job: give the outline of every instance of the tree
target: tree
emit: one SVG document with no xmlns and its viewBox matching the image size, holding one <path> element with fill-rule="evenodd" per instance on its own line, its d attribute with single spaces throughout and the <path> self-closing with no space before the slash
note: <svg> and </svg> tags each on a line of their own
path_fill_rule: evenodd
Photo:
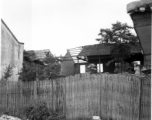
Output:
<svg viewBox="0 0 152 120">
<path fill-rule="evenodd" d="M 45 59 L 43 61 L 38 59 L 39 60 L 31 60 L 31 58 L 30 54 L 27 53 L 29 52 L 24 51 L 23 63 L 23 67 L 21 72 L 18 74 L 20 75 L 19 79 L 22 81 L 34 81 L 38 79 L 39 80 L 53 79 L 59 76 L 60 74 L 60 64 L 57 58 L 51 54 L 47 55 Z M 32 55 L 33 57 L 33 54 Z"/>
<path fill-rule="evenodd" d="M 116 22 L 115 24 L 112 24 L 112 28 L 110 29 L 100 29 L 100 33 L 98 35 L 102 37 L 95 40 L 99 41 L 101 43 L 134 43 L 138 42 L 137 36 L 136 36 L 133 34 L 132 34 L 130 30 L 134 28 L 128 25 L 127 24 L 127 23 Z"/>
<path fill-rule="evenodd" d="M 8 80 L 13 74 L 13 66 L 9 64 L 6 68 L 4 72 L 4 74 L 1 79 L 1 81 L 8 81 Z"/>
<path fill-rule="evenodd" d="M 123 72 L 121 71 L 126 71 L 126 67 L 121 67 L 124 66 L 126 64 L 125 61 L 125 59 L 129 58 L 131 55 L 130 44 L 132 44 L 137 45 L 135 44 L 139 42 L 139 41 L 135 35 L 131 33 L 130 29 L 132 29 L 134 28 L 130 26 L 125 23 L 117 22 L 114 24 L 112 24 L 112 28 L 110 29 L 100 29 L 100 33 L 98 35 L 102 37 L 95 40 L 99 41 L 100 43 L 109 44 L 113 44 L 114 47 L 111 50 L 111 54 L 113 58 L 112 60 L 108 61 L 107 65 L 111 64 L 112 62 L 116 62 L 121 63 L 120 71 Z M 125 43 L 130 43 L 128 44 L 123 44 Z M 129 65 L 128 68 L 130 69 Z"/>
</svg>

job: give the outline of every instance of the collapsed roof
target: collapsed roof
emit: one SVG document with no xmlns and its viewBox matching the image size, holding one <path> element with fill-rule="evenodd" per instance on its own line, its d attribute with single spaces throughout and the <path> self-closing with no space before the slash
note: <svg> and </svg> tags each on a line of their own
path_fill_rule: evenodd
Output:
<svg viewBox="0 0 152 120">
<path fill-rule="evenodd" d="M 46 50 L 35 50 L 25 51 L 27 52 L 29 56 L 27 57 L 29 57 L 31 61 L 35 61 L 38 60 L 42 61 L 50 54 L 51 54 L 50 50 L 48 49 L 44 49 Z"/>
</svg>

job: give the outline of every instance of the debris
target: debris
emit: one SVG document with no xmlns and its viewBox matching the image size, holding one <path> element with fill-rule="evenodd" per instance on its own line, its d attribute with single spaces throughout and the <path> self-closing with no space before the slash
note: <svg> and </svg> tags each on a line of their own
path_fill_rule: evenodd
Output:
<svg viewBox="0 0 152 120">
<path fill-rule="evenodd" d="M 22 120 L 19 118 L 7 115 L 6 116 L 5 114 L 1 116 L 0 119 L 1 120 Z"/>
<path fill-rule="evenodd" d="M 93 116 L 92 120 L 101 120 L 99 116 Z"/>
</svg>

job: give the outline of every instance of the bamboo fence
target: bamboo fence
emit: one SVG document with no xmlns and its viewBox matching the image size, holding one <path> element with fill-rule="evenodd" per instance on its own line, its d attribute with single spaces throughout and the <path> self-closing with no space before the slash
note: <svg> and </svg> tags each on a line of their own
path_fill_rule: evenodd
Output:
<svg viewBox="0 0 152 120">
<path fill-rule="evenodd" d="M 110 119 L 110 118 L 118 120 L 150 120 L 151 115 L 150 114 L 150 108 L 151 104 L 150 95 L 151 95 L 150 90 L 151 86 L 150 81 L 150 77 L 143 77 L 143 78 L 133 75 L 109 74 L 78 74 L 80 75 L 71 76 L 57 79 L 53 80 L 28 82 L 12 82 L 0 83 L 0 115 L 4 112 L 13 112 L 11 113 L 20 112 L 24 108 L 34 102 L 41 101 L 46 102 L 49 108 L 53 110 L 58 111 L 61 116 L 65 116 L 67 120 L 69 120 L 81 118 L 90 119 L 95 115 L 99 116 L 104 119 Z"/>
</svg>

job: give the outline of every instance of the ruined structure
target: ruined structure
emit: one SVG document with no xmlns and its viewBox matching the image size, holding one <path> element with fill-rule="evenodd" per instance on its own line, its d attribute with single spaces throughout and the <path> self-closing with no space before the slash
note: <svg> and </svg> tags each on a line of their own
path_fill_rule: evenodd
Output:
<svg viewBox="0 0 152 120">
<path fill-rule="evenodd" d="M 12 72 L 13 70 L 12 76 L 8 79 L 10 80 L 17 81 L 18 79 L 19 74 L 18 76 L 18 74 L 22 67 L 23 59 L 23 53 L 24 47 L 24 43 L 19 42 L 16 37 L 15 37 L 11 31 L 7 26 L 1 18 L 1 46 L 0 57 L 1 55 L 0 62 L 0 79 L 2 79 L 2 76 L 3 78 L 5 72 L 9 65 L 12 67 Z"/>
<path fill-rule="evenodd" d="M 127 11 L 129 14 L 133 22 L 134 26 L 134 28 L 140 41 L 142 49 L 143 49 L 145 60 L 144 66 L 148 69 L 152 68 L 151 67 L 151 43 L 152 35 L 151 37 L 152 31 L 152 0 L 138 0 L 140 1 L 135 1 L 128 4 L 127 7 Z"/>
</svg>

